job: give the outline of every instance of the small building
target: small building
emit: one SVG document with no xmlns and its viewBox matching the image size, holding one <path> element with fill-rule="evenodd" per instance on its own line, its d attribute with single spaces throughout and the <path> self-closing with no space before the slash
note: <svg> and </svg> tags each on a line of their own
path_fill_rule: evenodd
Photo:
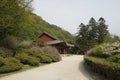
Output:
<svg viewBox="0 0 120 80">
<path fill-rule="evenodd" d="M 53 36 L 45 32 L 43 32 L 39 37 L 39 39 L 45 42 L 48 42 L 53 41 L 58 39 Z"/>
<path fill-rule="evenodd" d="M 39 39 L 45 42 L 50 46 L 52 46 L 56 48 L 60 54 L 65 54 L 69 53 L 69 49 L 72 47 L 74 47 L 74 45 L 68 43 L 62 40 L 60 40 L 57 38 L 45 32 L 43 32 L 39 37 Z"/>
</svg>

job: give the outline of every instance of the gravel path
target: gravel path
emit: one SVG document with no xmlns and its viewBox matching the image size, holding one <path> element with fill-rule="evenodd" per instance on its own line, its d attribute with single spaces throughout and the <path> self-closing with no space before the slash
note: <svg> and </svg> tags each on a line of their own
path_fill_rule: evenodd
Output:
<svg viewBox="0 0 120 80">
<path fill-rule="evenodd" d="M 91 75 L 88 73 L 83 64 L 84 64 L 83 60 L 83 56 L 77 55 L 72 55 L 74 56 L 67 57 L 63 57 L 63 60 L 59 62 L 55 63 L 54 63 L 40 67 L 34 69 L 19 73 L 8 76 L 1 78 L 0 79 L 1 80 L 98 80 L 96 79 L 92 79 Z"/>
</svg>

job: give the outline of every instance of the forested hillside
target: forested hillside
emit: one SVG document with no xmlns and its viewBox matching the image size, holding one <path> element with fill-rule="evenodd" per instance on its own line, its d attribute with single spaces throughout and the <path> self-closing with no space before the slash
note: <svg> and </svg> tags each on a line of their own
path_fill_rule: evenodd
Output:
<svg viewBox="0 0 120 80">
<path fill-rule="evenodd" d="M 44 31 L 44 32 L 48 32 L 50 34 L 63 40 L 68 41 L 73 40 L 72 35 L 68 32 L 54 25 L 52 25 L 44 20 L 39 16 L 36 15 L 32 13 L 31 2 L 34 0 L 27 0 L 29 1 L 23 0 L 16 0 L 18 1 L 12 0 L 4 0 L 0 1 L 0 11 L 1 9 L 0 14 L 0 38 L 1 40 L 10 35 L 13 36 L 20 38 L 23 40 L 32 40 L 36 38 Z"/>
<path fill-rule="evenodd" d="M 24 33 L 19 36 L 23 38 L 21 39 L 33 39 L 38 37 L 42 32 L 46 32 L 60 39 L 70 42 L 72 39 L 73 41 L 73 36 L 68 32 L 55 25 L 51 24 L 50 24 L 44 20 L 39 16 L 36 15 L 32 13 L 29 14 L 29 19 L 23 26 L 23 32 L 21 33 Z"/>
</svg>

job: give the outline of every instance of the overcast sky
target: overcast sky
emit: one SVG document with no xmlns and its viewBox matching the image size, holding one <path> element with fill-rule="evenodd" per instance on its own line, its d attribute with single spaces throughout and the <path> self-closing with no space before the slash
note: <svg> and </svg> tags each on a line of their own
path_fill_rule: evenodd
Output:
<svg viewBox="0 0 120 80">
<path fill-rule="evenodd" d="M 109 29 L 112 34 L 116 34 L 120 36 L 120 0 L 34 0 L 33 4 L 34 12 L 35 13 L 42 17 L 43 19 L 52 24 L 53 24 L 57 25 L 73 34 L 74 34 L 78 31 L 78 27 L 80 23 L 82 23 L 87 24 L 90 18 L 93 17 L 97 20 L 101 17 L 105 18 L 106 22 L 109 26 Z"/>
</svg>

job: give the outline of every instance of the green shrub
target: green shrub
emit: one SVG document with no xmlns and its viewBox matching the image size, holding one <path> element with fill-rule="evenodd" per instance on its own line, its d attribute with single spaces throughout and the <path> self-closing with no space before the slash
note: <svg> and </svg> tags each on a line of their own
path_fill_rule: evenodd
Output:
<svg viewBox="0 0 120 80">
<path fill-rule="evenodd" d="M 47 55 L 52 59 L 52 62 L 56 62 L 60 61 L 59 57 L 55 54 L 54 53 L 51 53 Z"/>
<path fill-rule="evenodd" d="M 35 39 L 32 44 L 36 46 L 43 47 L 47 45 L 45 42 L 39 39 Z"/>
<path fill-rule="evenodd" d="M 120 42 L 117 42 L 113 43 L 105 43 L 97 46 L 90 50 L 91 51 L 93 56 L 106 58 L 110 56 L 120 52 Z"/>
<path fill-rule="evenodd" d="M 22 62 L 20 63 L 27 64 L 33 66 L 38 66 L 40 61 L 38 58 L 27 55 L 29 54 L 23 53 L 19 53 L 15 55 L 16 58 Z"/>
<path fill-rule="evenodd" d="M 6 37 L 2 40 L 0 44 L 2 44 L 0 45 L 6 48 L 11 49 L 14 51 L 16 51 L 17 47 L 18 48 L 20 41 L 19 39 L 18 41 L 18 38 L 14 36 L 8 36 Z"/>
<path fill-rule="evenodd" d="M 4 58 L 4 62 L 3 60 L 4 64 L 5 65 L 0 66 L 0 73 L 6 73 L 16 71 L 22 69 L 22 65 L 23 66 L 20 62 L 21 61 L 19 61 L 14 58 Z"/>
<path fill-rule="evenodd" d="M 109 55 L 105 53 L 104 52 L 103 48 L 100 46 L 98 46 L 94 48 L 89 51 L 93 54 L 91 55 L 94 56 L 104 58 L 108 57 Z"/>
<path fill-rule="evenodd" d="M 0 47 L 0 56 L 3 57 L 12 57 L 13 56 L 13 52 L 9 49 L 2 47 Z"/>
<path fill-rule="evenodd" d="M 6 57 L 6 55 L 7 55 L 5 51 L 1 50 L 0 51 L 0 57 Z"/>
<path fill-rule="evenodd" d="M 32 49 L 27 49 L 23 51 L 28 54 L 30 56 L 36 57 L 39 58 L 41 63 L 48 63 L 55 62 L 59 61 L 59 57 L 55 54 L 51 53 L 48 54 L 40 51 L 30 50 Z"/>
<path fill-rule="evenodd" d="M 30 56 L 33 56 L 39 58 L 41 63 L 51 63 L 52 61 L 53 60 L 49 57 L 50 56 L 45 53 L 38 51 L 30 50 L 26 50 L 28 51 L 24 51 Z"/>
<path fill-rule="evenodd" d="M 49 57 L 50 55 L 53 60 L 54 61 L 58 61 L 62 60 L 62 58 L 60 54 L 56 48 L 51 46 L 49 46 L 42 48 L 42 50 L 41 51 L 49 55 Z M 60 60 L 57 60 L 58 59 Z"/>
<path fill-rule="evenodd" d="M 47 54 L 43 54 L 42 52 L 40 59 L 41 63 L 51 63 L 52 61 L 52 60 Z"/>
<path fill-rule="evenodd" d="M 26 49 L 30 49 L 28 48 L 32 47 L 32 41 L 22 41 L 19 46 L 21 47 L 19 48 Z"/>
<path fill-rule="evenodd" d="M 98 73 L 99 73 L 105 77 L 109 79 L 107 80 L 120 80 L 120 64 L 108 61 L 106 59 L 94 57 L 88 56 L 84 56 L 84 58 L 85 62 L 89 65 L 92 70 Z"/>
<path fill-rule="evenodd" d="M 15 58 L 11 57 L 7 57 L 9 58 L 5 58 L 5 61 L 9 63 L 9 62 L 16 63 L 20 63 L 20 61 Z"/>
<path fill-rule="evenodd" d="M 29 55 L 30 56 L 31 56 L 35 57 L 40 58 L 42 52 L 33 50 L 31 49 L 24 49 L 23 52 Z"/>
<path fill-rule="evenodd" d="M 32 56 L 38 58 L 39 58 L 39 59 L 41 63 L 46 63 L 44 62 L 48 63 L 52 61 L 44 60 L 47 59 L 47 58 L 43 56 L 46 56 L 46 54 L 42 52 L 29 49 L 25 49 L 25 50 L 22 51 L 25 52 L 27 55 Z M 45 58 L 46 59 L 44 59 L 44 58 Z"/>
<path fill-rule="evenodd" d="M 53 52 L 57 51 L 52 48 L 51 50 L 48 49 L 51 49 L 47 47 L 47 50 L 46 48 L 46 46 L 42 51 L 29 49 L 25 49 L 21 52 L 25 53 L 24 56 L 27 56 L 25 55 L 37 58 L 39 58 L 39 61 L 42 63 L 48 63 L 60 61 L 60 58 L 58 54 L 60 53 L 56 54 L 58 53 L 50 53 Z"/>
<path fill-rule="evenodd" d="M 107 58 L 107 60 L 113 62 L 120 63 L 120 53 L 113 55 Z"/>
<path fill-rule="evenodd" d="M 0 67 L 4 65 L 5 63 L 4 62 L 4 58 L 0 57 Z"/>
</svg>

